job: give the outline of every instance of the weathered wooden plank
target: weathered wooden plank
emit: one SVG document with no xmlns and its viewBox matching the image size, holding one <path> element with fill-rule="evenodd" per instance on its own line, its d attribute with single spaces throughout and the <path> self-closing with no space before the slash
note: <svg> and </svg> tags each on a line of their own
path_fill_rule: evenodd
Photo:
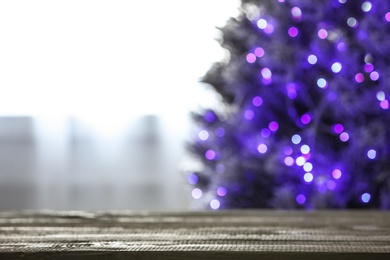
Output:
<svg viewBox="0 0 390 260">
<path fill-rule="evenodd" d="M 113 259 L 117 260 L 138 259 L 169 259 L 176 260 L 181 259 L 198 260 L 202 259 L 231 260 L 257 260 L 261 259 L 270 260 L 282 260 L 286 259 L 297 260 L 328 260 L 332 259 L 354 260 L 358 259 L 371 260 L 389 260 L 389 254 L 357 253 L 303 253 L 281 252 L 245 252 L 223 251 L 213 252 L 191 251 L 186 252 L 182 251 L 165 252 L 143 251 L 128 251 L 92 252 L 79 251 L 69 252 L 53 252 L 30 253 L 16 253 L 0 254 L 1 259 L 13 260 L 20 259 L 36 260 L 37 259 L 48 260 L 57 259 L 62 260 L 66 259 L 79 260 L 86 260 L 105 259 L 109 260 Z"/>
<path fill-rule="evenodd" d="M 201 257 L 219 259 L 253 259 L 261 257 L 267 259 L 293 259 L 299 256 L 300 259 L 327 259 L 331 258 L 356 259 L 390 259 L 390 212 L 372 211 L 247 211 L 194 212 L 22 212 L 0 213 L 0 259 L 63 259 L 68 258 L 91 259 L 97 256 L 103 259 L 178 259 L 183 258 L 192 259 Z"/>
</svg>

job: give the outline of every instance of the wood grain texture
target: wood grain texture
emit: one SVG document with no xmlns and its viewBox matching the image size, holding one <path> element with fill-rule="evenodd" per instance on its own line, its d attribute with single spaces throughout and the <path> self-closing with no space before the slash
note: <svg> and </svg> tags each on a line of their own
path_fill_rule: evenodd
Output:
<svg viewBox="0 0 390 260">
<path fill-rule="evenodd" d="M 201 212 L 48 212 L 14 212 L 0 213 L 0 259 L 172 259 L 193 259 L 197 258 L 230 259 L 319 259 L 339 258 L 344 259 L 390 259 L 390 212 L 370 211 L 252 211 L 235 211 Z"/>
</svg>

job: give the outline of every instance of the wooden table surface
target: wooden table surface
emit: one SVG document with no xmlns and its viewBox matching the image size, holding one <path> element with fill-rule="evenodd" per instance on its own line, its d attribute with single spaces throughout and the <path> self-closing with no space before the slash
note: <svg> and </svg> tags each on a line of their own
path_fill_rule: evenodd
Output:
<svg viewBox="0 0 390 260">
<path fill-rule="evenodd" d="M 310 212 L 300 211 L 238 211 L 198 212 L 56 212 L 51 211 L 39 212 L 8 212 L 0 213 L 0 259 L 163 259 L 334 259 L 390 259 L 390 212 L 378 211 L 314 211 Z"/>
</svg>

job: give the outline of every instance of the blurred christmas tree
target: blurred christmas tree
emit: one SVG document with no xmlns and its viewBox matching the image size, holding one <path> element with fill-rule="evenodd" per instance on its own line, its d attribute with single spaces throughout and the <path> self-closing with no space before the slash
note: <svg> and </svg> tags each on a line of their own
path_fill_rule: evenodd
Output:
<svg viewBox="0 0 390 260">
<path fill-rule="evenodd" d="M 390 77 L 390 1 L 378 0 L 242 0 L 242 11 L 239 17 L 228 21 L 222 32 L 221 45 L 230 52 L 229 61 L 215 64 L 202 80 L 208 84 L 223 98 L 223 109 L 207 109 L 195 116 L 199 127 L 196 139 L 191 145 L 191 149 L 202 160 L 202 168 L 190 174 L 187 180 L 195 186 L 192 192 L 193 197 L 202 200 L 212 208 L 390 208 L 390 115 L 389 111 Z"/>
</svg>

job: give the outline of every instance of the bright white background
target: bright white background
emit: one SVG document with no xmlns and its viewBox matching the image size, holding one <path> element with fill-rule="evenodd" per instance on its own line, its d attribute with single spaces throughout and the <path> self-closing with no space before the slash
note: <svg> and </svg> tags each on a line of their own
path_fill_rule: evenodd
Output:
<svg viewBox="0 0 390 260">
<path fill-rule="evenodd" d="M 102 114 L 111 116 L 116 115 L 136 116 L 148 114 L 167 115 L 179 118 L 185 110 L 192 109 L 204 96 L 201 87 L 196 86 L 197 81 L 207 70 L 212 62 L 220 60 L 224 57 L 224 52 L 215 40 L 217 33 L 216 26 L 222 26 L 229 17 L 237 14 L 239 0 L 152 0 L 146 1 L 112 0 L 50 0 L 20 1 L 2 0 L 0 4 L 0 115 L 70 115 L 90 117 L 98 117 Z"/>
<path fill-rule="evenodd" d="M 50 196 L 49 186 L 63 182 L 80 184 L 85 179 L 94 184 L 110 182 L 114 188 L 121 183 L 128 171 L 124 163 L 126 155 L 123 146 L 130 133 L 145 132 L 137 119 L 154 114 L 160 123 L 156 128 L 165 143 L 164 154 L 173 154 L 167 170 L 156 167 L 159 177 L 170 171 L 170 178 L 174 178 L 181 156 L 183 139 L 187 138 L 189 126 L 188 113 L 202 105 L 212 104 L 217 99 L 198 82 L 214 62 L 223 59 L 226 54 L 216 40 L 218 33 L 215 27 L 224 25 L 228 18 L 238 13 L 239 0 L 152 0 L 146 1 L 100 0 L 1 0 L 0 5 L 0 116 L 9 118 L 25 116 L 33 118 L 34 149 L 30 158 L 34 158 L 30 168 L 22 170 L 20 174 L 33 174 L 35 183 L 41 192 L 40 197 Z M 97 156 L 87 164 L 80 151 L 75 155 L 69 144 L 69 136 L 77 134 L 94 145 L 86 146 Z M 3 186 L 15 171 L 12 166 L 2 167 L 0 162 L 0 177 Z M 16 129 L 22 139 L 27 130 L 20 130 L 20 124 L 0 126 L 0 132 L 5 127 L 12 132 Z M 76 157 L 84 167 L 72 165 L 70 158 Z M 78 122 L 75 131 L 74 122 L 70 128 L 69 117 Z M 24 163 L 15 157 L 15 165 Z M 103 173 L 96 174 L 96 167 Z M 31 153 L 25 151 L 28 145 L 20 153 Z M 51 205 L 40 202 L 44 206 Z"/>
</svg>

